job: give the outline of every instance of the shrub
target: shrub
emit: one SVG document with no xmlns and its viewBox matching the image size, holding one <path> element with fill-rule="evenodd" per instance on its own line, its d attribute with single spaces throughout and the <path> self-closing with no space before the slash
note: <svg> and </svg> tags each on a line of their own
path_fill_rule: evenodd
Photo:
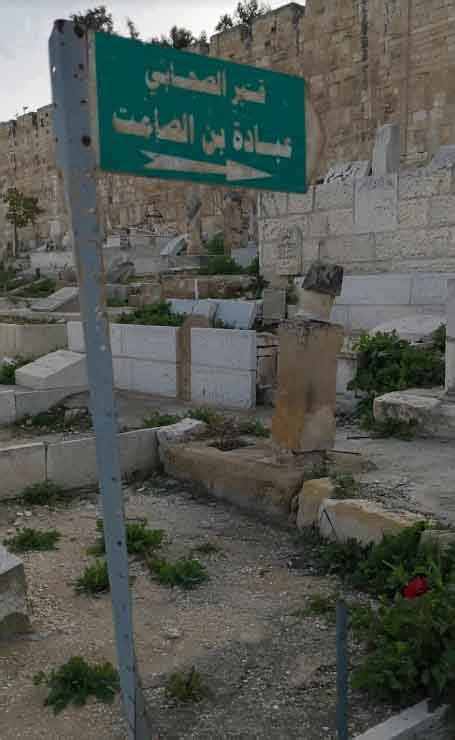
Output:
<svg viewBox="0 0 455 740">
<path fill-rule="evenodd" d="M 321 594 L 317 594 L 310 596 L 308 606 L 300 612 L 302 616 L 314 616 L 326 618 L 330 622 L 336 622 L 336 612 L 337 596 L 334 594 L 327 595 Z"/>
<path fill-rule="evenodd" d="M 203 683 L 201 675 L 193 667 L 190 671 L 188 675 L 178 672 L 172 674 L 166 687 L 166 695 L 169 697 L 185 703 L 201 701 L 207 694 L 207 690 Z"/>
<path fill-rule="evenodd" d="M 407 705 L 429 696 L 437 703 L 448 698 L 453 693 L 455 685 L 455 593 L 452 585 L 446 588 L 436 588 L 416 599 L 410 600 L 398 595 L 392 603 L 383 600 L 377 612 L 367 608 L 361 617 L 354 618 L 354 630 L 368 642 L 369 651 L 360 668 L 355 671 L 353 679 L 354 686 L 365 690 L 376 699 Z"/>
<path fill-rule="evenodd" d="M 213 255 L 209 255 L 207 265 L 199 269 L 199 274 L 204 275 L 235 275 L 244 274 L 244 269 L 234 259 L 227 255 L 221 254 L 217 254 Z"/>
<path fill-rule="evenodd" d="M 129 554 L 139 554 L 143 555 L 160 547 L 164 541 L 165 535 L 164 530 L 158 529 L 153 530 L 148 527 L 145 520 L 134 522 L 127 522 L 126 527 L 127 550 Z M 96 545 L 90 549 L 90 554 L 101 555 L 105 553 L 104 527 L 102 520 L 98 520 L 96 526 L 100 536 Z"/>
<path fill-rule="evenodd" d="M 246 420 L 239 423 L 239 434 L 251 435 L 260 438 L 269 438 L 271 433 L 269 428 L 264 425 L 260 420 Z"/>
<path fill-rule="evenodd" d="M 52 670 L 48 674 L 41 672 L 34 676 L 35 685 L 44 684 L 48 689 L 48 695 L 45 701 L 45 706 L 52 706 L 55 714 L 60 712 L 72 703 L 77 706 L 86 705 L 87 699 L 91 696 L 104 703 L 112 703 L 120 687 L 118 674 L 114 667 L 109 663 L 90 665 L 82 657 L 73 657 L 65 664 L 56 670 Z"/>
<path fill-rule="evenodd" d="M 12 361 L 3 361 L 0 365 L 0 384 L 13 385 L 16 383 L 16 370 L 33 361 L 34 357 L 16 356 Z"/>
<path fill-rule="evenodd" d="M 224 255 L 224 236 L 220 234 L 211 238 L 208 242 L 206 246 L 207 253 L 212 256 Z"/>
<path fill-rule="evenodd" d="M 161 412 L 157 411 L 144 418 L 143 421 L 144 427 L 149 428 L 153 428 L 166 426 L 174 424 L 180 421 L 182 417 L 178 415 L 168 414 L 162 414 Z"/>
<path fill-rule="evenodd" d="M 146 559 L 148 566 L 160 584 L 172 587 L 179 586 L 187 590 L 192 589 L 208 579 L 208 573 L 202 564 L 197 559 L 192 559 L 182 558 L 174 563 L 154 557 L 153 555 L 147 554 Z"/>
<path fill-rule="evenodd" d="M 24 528 L 11 538 L 4 541 L 4 545 L 14 552 L 41 551 L 56 550 L 56 545 L 62 535 L 56 530 L 40 531 L 30 528 Z"/>
<path fill-rule="evenodd" d="M 166 326 L 179 327 L 184 323 L 185 315 L 174 313 L 171 308 L 171 304 L 165 301 L 161 301 L 150 305 L 139 308 L 130 313 L 124 313 L 117 319 L 117 323 L 128 324 Z"/>
<path fill-rule="evenodd" d="M 260 274 L 260 265 L 259 256 L 256 256 L 252 261 L 245 269 L 245 273 L 249 275 L 255 276 L 259 276 Z"/>
<path fill-rule="evenodd" d="M 353 498 L 359 494 L 359 485 L 352 474 L 348 473 L 338 473 L 331 478 L 334 484 L 334 490 L 333 497 L 337 499 L 346 499 Z"/>
<path fill-rule="evenodd" d="M 76 592 L 91 595 L 108 592 L 110 587 L 107 564 L 106 560 L 96 560 L 94 564 L 87 566 L 80 577 L 75 581 L 75 588 Z"/>
<path fill-rule="evenodd" d="M 43 298 L 48 296 L 55 292 L 56 286 L 56 281 L 50 278 L 41 278 L 25 287 L 18 295 L 29 298 Z"/>
<path fill-rule="evenodd" d="M 21 497 L 24 503 L 31 506 L 35 505 L 39 506 L 50 505 L 54 505 L 60 501 L 61 501 L 64 496 L 63 488 L 57 484 L 50 481 L 45 481 L 34 484 L 24 489 L 21 495 Z"/>
</svg>

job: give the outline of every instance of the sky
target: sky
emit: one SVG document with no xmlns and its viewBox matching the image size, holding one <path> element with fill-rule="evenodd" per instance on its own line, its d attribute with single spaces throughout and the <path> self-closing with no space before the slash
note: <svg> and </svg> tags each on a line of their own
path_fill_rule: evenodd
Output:
<svg viewBox="0 0 455 740">
<path fill-rule="evenodd" d="M 204 29 L 210 37 L 221 14 L 233 12 L 238 0 L 109 0 L 68 0 L 0 0 L 1 21 L 0 28 L 0 121 L 8 120 L 24 112 L 24 107 L 34 110 L 51 102 L 49 78 L 47 42 L 55 19 L 68 17 L 75 12 L 85 11 L 87 7 L 106 4 L 113 15 L 116 28 L 121 33 L 126 32 L 125 19 L 127 15 L 135 22 L 143 37 L 147 38 L 167 33 L 173 24 L 187 27 L 197 36 Z M 270 7 L 276 8 L 286 4 L 287 0 L 269 0 Z"/>
</svg>

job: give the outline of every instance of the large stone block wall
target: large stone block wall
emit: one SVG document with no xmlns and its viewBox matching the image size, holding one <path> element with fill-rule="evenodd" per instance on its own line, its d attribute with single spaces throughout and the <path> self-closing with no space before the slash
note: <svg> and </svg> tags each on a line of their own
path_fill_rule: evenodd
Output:
<svg viewBox="0 0 455 740">
<path fill-rule="evenodd" d="M 260 196 L 259 223 L 259 242 L 261 271 L 275 286 L 285 285 L 290 277 L 306 271 L 313 260 L 321 259 L 342 264 L 347 274 L 430 272 L 453 272 L 455 268 L 455 180 L 453 167 L 437 168 L 430 166 L 407 170 L 380 178 L 366 177 L 346 182 L 325 184 L 312 187 L 304 196 L 265 193 Z"/>
<path fill-rule="evenodd" d="M 238 27 L 212 37 L 208 53 L 213 56 L 305 76 L 312 104 L 320 118 L 325 141 L 319 161 L 319 176 L 323 175 L 331 162 L 370 158 L 375 132 L 382 123 L 400 121 L 402 160 L 409 165 L 426 164 L 440 145 L 455 143 L 455 88 L 453 84 L 455 40 L 455 0 L 307 0 L 306 6 L 292 2 L 257 19 L 251 28 Z M 24 243 L 36 237 L 61 239 L 68 229 L 61 183 L 56 172 L 51 107 L 47 106 L 0 126 L 0 191 L 13 184 L 30 194 L 38 195 L 46 212 L 33 229 L 22 229 L 20 236 Z M 156 207 L 167 223 L 183 233 L 186 229 L 185 185 L 110 175 L 100 178 L 100 195 L 106 231 L 117 226 L 133 226 L 144 222 Z M 202 189 L 204 231 L 212 233 L 223 226 L 223 189 Z M 10 232 L 4 220 L 5 208 L 0 204 L 0 243 L 10 240 Z M 349 203 L 344 214 L 339 212 L 331 219 L 341 219 L 337 229 L 348 229 L 344 219 L 349 219 Z"/>
</svg>

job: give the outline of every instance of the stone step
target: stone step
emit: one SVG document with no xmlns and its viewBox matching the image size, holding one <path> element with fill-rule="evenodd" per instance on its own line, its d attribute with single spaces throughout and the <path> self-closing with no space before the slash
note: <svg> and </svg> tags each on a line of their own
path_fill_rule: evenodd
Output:
<svg viewBox="0 0 455 740">
<path fill-rule="evenodd" d="M 40 311 L 52 312 L 66 308 L 71 311 L 78 310 L 79 306 L 78 300 L 79 294 L 79 289 L 76 287 L 65 287 L 55 292 L 46 298 L 39 299 L 32 304 L 33 311 Z"/>
<path fill-rule="evenodd" d="M 86 359 L 84 355 L 66 350 L 58 350 L 16 370 L 16 381 L 19 385 L 34 389 L 41 389 L 74 388 L 81 389 L 87 387 Z"/>
</svg>

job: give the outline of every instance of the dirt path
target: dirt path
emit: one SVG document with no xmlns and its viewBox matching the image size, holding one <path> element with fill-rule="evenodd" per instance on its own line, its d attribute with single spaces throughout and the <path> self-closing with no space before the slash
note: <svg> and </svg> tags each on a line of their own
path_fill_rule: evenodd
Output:
<svg viewBox="0 0 455 740">
<path fill-rule="evenodd" d="M 219 552 L 199 557 L 207 567 L 211 580 L 191 592 L 165 588 L 153 581 L 142 562 L 131 560 L 137 652 L 148 702 L 160 738 L 272 738 L 318 740 L 335 738 L 335 626 L 322 618 L 304 614 L 310 594 L 333 592 L 337 585 L 333 580 L 317 578 L 288 566 L 299 549 L 290 534 L 247 518 L 234 509 L 194 498 L 180 483 L 154 478 L 144 489 L 128 489 L 127 506 L 128 517 L 147 516 L 150 526 L 164 528 L 170 537 L 162 552 L 171 559 L 187 554 L 208 541 L 220 548 Z M 90 559 L 85 550 L 94 543 L 97 513 L 95 500 L 80 499 L 54 511 L 36 508 L 25 519 L 28 526 L 39 528 L 55 527 L 63 534 L 59 551 L 24 555 L 35 634 L 0 647 L 0 737 L 4 740 L 56 740 L 125 738 L 125 730 L 118 700 L 113 706 L 92 703 L 82 708 L 69 708 L 56 717 L 42 705 L 44 691 L 32 685 L 35 672 L 58 666 L 76 654 L 95 661 L 115 660 L 109 595 L 93 598 L 74 594 L 72 583 Z M 183 707 L 166 698 L 164 688 L 171 671 L 188 669 L 195 664 L 210 692 L 200 704 Z M 373 725 L 384 716 L 384 708 L 371 709 L 363 697 L 353 695 L 352 734 Z M 11 530 L 21 506 L 0 506 L 0 540 Z"/>
</svg>

